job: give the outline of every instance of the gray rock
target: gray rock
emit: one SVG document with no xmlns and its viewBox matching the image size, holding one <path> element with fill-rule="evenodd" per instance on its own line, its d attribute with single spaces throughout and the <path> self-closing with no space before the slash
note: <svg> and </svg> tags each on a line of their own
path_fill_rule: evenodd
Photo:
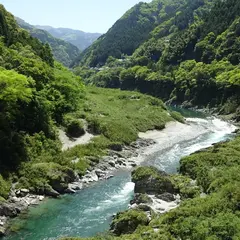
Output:
<svg viewBox="0 0 240 240">
<path fill-rule="evenodd" d="M 123 165 L 124 162 L 125 164 L 125 159 L 121 158 L 120 160 L 119 158 L 116 162 L 117 164 L 122 165 Z M 122 161 L 122 159 L 123 159 L 123 160 Z"/>
<path fill-rule="evenodd" d="M 67 188 L 65 191 L 65 193 L 69 194 L 73 194 L 77 192 L 76 191 L 70 188 Z"/>
<path fill-rule="evenodd" d="M 19 197 L 24 197 L 28 194 L 29 194 L 30 191 L 27 189 L 21 189 L 16 191 L 16 196 Z"/>
<path fill-rule="evenodd" d="M 168 176 L 168 174 L 153 167 L 140 167 L 132 172 L 132 180 L 135 184 L 135 187 L 134 192 L 137 193 L 144 193 L 156 195 L 157 194 L 162 194 L 166 192 L 173 193 L 175 193 L 174 187 Z M 137 172 L 142 170 L 141 169 L 144 168 L 149 168 L 149 172 L 153 172 L 150 174 L 146 173 L 146 176 L 143 176 L 139 178 L 137 176 Z"/>
<path fill-rule="evenodd" d="M 110 147 L 110 149 L 115 151 L 119 151 L 119 152 L 123 150 L 121 149 L 123 149 L 121 144 L 111 144 Z"/>
<path fill-rule="evenodd" d="M 49 187 L 45 189 L 45 195 L 53 197 L 58 197 L 60 194 L 51 187 Z"/>
<path fill-rule="evenodd" d="M 113 167 L 115 167 L 115 162 L 113 161 L 109 161 L 108 164 Z"/>
<path fill-rule="evenodd" d="M 81 160 L 78 158 L 77 158 L 73 160 L 72 159 L 71 163 L 76 164 Z"/>
<path fill-rule="evenodd" d="M 107 175 L 105 178 L 105 179 L 109 179 L 114 177 L 114 175 Z"/>
<path fill-rule="evenodd" d="M 82 183 L 80 182 L 74 182 L 69 184 L 68 183 L 68 188 L 75 190 L 75 191 L 80 190 L 83 188 Z"/>
<path fill-rule="evenodd" d="M 175 200 L 175 196 L 173 194 L 169 193 L 165 193 L 157 195 L 156 196 L 156 197 L 162 200 L 167 202 L 171 202 Z"/>
<path fill-rule="evenodd" d="M 17 215 L 17 211 L 15 205 L 16 204 L 10 203 L 4 203 L 0 205 L 0 216 L 16 217 Z"/>
<path fill-rule="evenodd" d="M 43 201 L 45 197 L 43 196 L 38 196 L 38 200 L 41 201 Z"/>
<path fill-rule="evenodd" d="M 104 171 L 100 169 L 96 169 L 95 171 L 96 175 L 100 178 L 105 176 L 106 175 L 106 171 L 105 173 Z"/>
<path fill-rule="evenodd" d="M 151 207 L 145 204 L 140 204 L 140 206 L 139 204 L 137 208 L 143 211 L 147 212 L 152 210 Z"/>
</svg>

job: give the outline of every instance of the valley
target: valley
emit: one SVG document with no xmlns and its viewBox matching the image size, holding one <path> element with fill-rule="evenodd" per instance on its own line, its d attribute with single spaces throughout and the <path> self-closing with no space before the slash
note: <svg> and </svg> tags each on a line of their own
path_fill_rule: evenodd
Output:
<svg viewBox="0 0 240 240">
<path fill-rule="evenodd" d="M 240 3 L 236 0 L 155 0 L 147 2 L 139 2 L 124 14 L 103 34 L 93 34 L 71 29 L 29 24 L 23 20 L 14 16 L 0 3 L 0 201 L 0 237 L 4 240 L 41 240 L 45 239 L 68 240 L 141 240 L 160 239 L 223 240 L 240 239 L 239 196 L 239 170 L 240 148 L 239 128 L 240 112 L 240 72 L 239 68 L 240 54 Z"/>
</svg>

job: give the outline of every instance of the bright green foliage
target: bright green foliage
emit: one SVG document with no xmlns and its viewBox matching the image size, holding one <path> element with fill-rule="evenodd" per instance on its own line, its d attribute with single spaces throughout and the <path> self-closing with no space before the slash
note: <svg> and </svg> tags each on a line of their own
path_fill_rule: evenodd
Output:
<svg viewBox="0 0 240 240">
<path fill-rule="evenodd" d="M 166 122 L 171 119 L 168 115 L 161 100 L 156 99 L 152 97 L 143 95 L 135 92 L 134 93 L 117 90 L 100 89 L 95 87 L 89 87 L 87 93 L 87 98 L 81 110 L 89 124 L 89 127 L 92 132 L 103 135 L 112 141 L 124 143 L 129 143 L 136 140 L 139 131 L 145 131 L 150 129 L 159 128 L 159 129 L 164 128 Z"/>
<path fill-rule="evenodd" d="M 8 185 L 4 179 L 10 179 L 9 176 L 13 172 L 21 177 L 28 172 L 26 166 L 31 169 L 31 164 L 38 164 L 43 163 L 47 165 L 54 161 L 57 164 L 67 165 L 67 161 L 60 154 L 60 145 L 56 136 L 54 123 L 62 123 L 63 115 L 76 109 L 79 101 L 84 95 L 84 88 L 81 79 L 58 63 L 54 63 L 50 47 L 33 38 L 24 30 L 18 27 L 12 15 L 6 11 L 2 5 L 0 5 L 0 84 L 1 88 L 0 93 L 0 142 L 1 156 L 0 165 L 1 173 L 4 178 L 1 181 L 0 197 L 7 197 Z M 26 182 L 30 182 L 31 175 Z M 22 164 L 28 161 L 28 164 Z M 18 172 L 19 168 L 22 171 Z"/>
<path fill-rule="evenodd" d="M 157 178 L 161 178 L 161 175 L 159 173 L 158 169 L 157 169 L 154 167 L 138 167 L 137 169 L 132 172 L 132 178 L 133 182 L 139 181 L 150 177 Z"/>
<path fill-rule="evenodd" d="M 77 158 L 81 160 L 72 166 L 78 170 L 80 174 L 84 174 L 90 163 L 99 162 L 99 158 L 105 154 L 108 148 L 115 144 L 128 144 L 136 140 L 138 136 L 138 132 L 153 129 L 164 129 L 166 122 L 173 120 L 168 114 L 162 101 L 158 99 L 135 92 L 129 92 L 92 87 L 86 87 L 86 98 L 82 100 L 82 104 L 80 104 L 78 112 L 65 116 L 65 124 L 67 125 L 69 121 L 75 120 L 81 118 L 85 119 L 87 123 L 89 131 L 100 136 L 95 137 L 89 144 L 77 146 L 63 153 L 64 157 L 70 161 Z"/>
<path fill-rule="evenodd" d="M 186 122 L 185 121 L 182 115 L 179 113 L 175 111 L 172 111 L 170 114 L 172 118 L 173 118 L 178 121 L 182 123 Z"/>
<path fill-rule="evenodd" d="M 59 191 L 58 187 L 59 188 L 67 188 L 67 184 L 72 181 L 74 180 L 74 175 L 73 170 L 67 167 L 59 165 L 60 164 L 49 162 L 51 163 L 27 163 L 23 165 L 25 165 L 20 172 L 21 177 L 22 176 L 19 180 L 18 186 L 16 187 L 22 187 L 27 188 L 34 192 L 36 192 L 40 194 L 43 194 L 51 187 L 55 190 Z"/>
<path fill-rule="evenodd" d="M 29 85 L 33 83 L 34 82 L 30 79 L 29 79 L 25 76 L 18 74 L 14 71 L 9 71 L 2 68 L 0 72 L 0 86 L 1 84 L 0 100 L 3 104 L 3 102 L 7 102 L 10 104 L 16 104 L 18 100 L 19 101 L 22 101 L 29 102 L 31 98 L 32 94 L 32 90 Z"/>
<path fill-rule="evenodd" d="M 30 86 L 33 82 L 32 80 L 24 76 L 19 74 L 14 71 L 10 71 L 2 69 L 0 69 L 0 83 L 1 87 L 0 94 L 0 107 L 1 111 L 0 116 L 0 136 L 1 156 L 0 165 L 3 170 L 6 166 L 10 166 L 15 165 L 19 160 L 19 156 L 24 157 L 24 153 L 22 148 L 23 142 L 23 134 L 15 130 L 21 128 L 21 122 L 18 121 L 22 114 L 21 110 L 25 107 L 27 107 L 33 95 L 32 90 Z M 14 154 L 12 153 L 14 148 Z M 24 114 L 22 117 L 25 118 Z"/>
</svg>

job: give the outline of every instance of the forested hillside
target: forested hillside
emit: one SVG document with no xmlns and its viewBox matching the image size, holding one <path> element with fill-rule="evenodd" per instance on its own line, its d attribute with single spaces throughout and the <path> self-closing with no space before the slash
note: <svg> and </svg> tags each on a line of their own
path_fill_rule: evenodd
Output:
<svg viewBox="0 0 240 240">
<path fill-rule="evenodd" d="M 131 90 L 136 89 L 142 92 L 147 93 L 184 106 L 217 107 L 224 113 L 239 112 L 239 66 L 240 54 L 239 50 L 240 38 L 239 31 L 240 27 L 239 18 L 240 3 L 236 0 L 223 1 L 219 0 L 210 1 L 204 0 L 176 1 L 170 0 L 166 1 L 154 0 L 151 4 L 141 3 L 128 12 L 110 29 L 108 33 L 80 55 L 80 67 L 75 68 L 77 73 L 85 78 L 87 83 L 96 84 L 97 86 L 118 88 Z M 139 38 L 134 31 L 129 33 L 127 29 L 130 24 L 124 24 L 125 28 L 119 24 L 124 21 L 130 22 L 134 19 L 138 19 L 137 24 L 143 17 L 142 12 L 144 8 L 145 19 L 154 17 L 155 21 L 141 28 L 146 34 L 142 35 L 136 24 L 132 27 L 144 38 Z M 129 51 L 119 51 L 116 55 L 116 49 L 124 49 L 120 46 L 130 47 L 129 43 L 134 43 Z M 88 67 L 101 66 L 105 63 L 102 69 L 88 70 Z M 113 34 L 121 34 L 118 38 L 112 39 Z M 129 40 L 124 41 L 127 35 Z M 156 16 L 156 5 L 158 10 Z M 109 52 L 112 48 L 115 51 Z"/>
<path fill-rule="evenodd" d="M 37 156 L 42 156 L 51 149 L 49 157 L 55 155 L 59 150 L 54 124 L 60 124 L 63 120 L 63 115 L 76 109 L 77 103 L 83 92 L 83 85 L 79 77 L 75 76 L 61 65 L 54 61 L 50 48 L 48 44 L 43 45 L 39 40 L 30 36 L 28 32 L 18 27 L 13 15 L 7 12 L 4 7 L 0 4 L 0 50 L 1 54 L 0 61 L 0 83 L 1 87 L 0 96 L 0 148 L 1 154 L 0 165 L 1 173 L 5 180 L 0 176 L 1 185 L 0 192 L 0 197 L 7 197 L 8 195 L 12 173 L 21 168 L 23 163 L 31 162 Z"/>
<path fill-rule="evenodd" d="M 91 45 L 96 39 L 102 35 L 101 33 L 91 33 L 85 32 L 78 30 L 71 29 L 67 28 L 56 28 L 49 26 L 42 26 L 38 25 L 34 27 L 47 31 L 53 36 L 57 38 L 61 39 L 74 45 L 78 47 L 81 51 L 85 49 Z"/>
<path fill-rule="evenodd" d="M 89 167 L 99 162 L 102 156 L 110 149 L 115 146 L 121 147 L 125 144 L 129 144 L 138 138 L 138 132 L 156 128 L 160 129 L 164 128 L 166 122 L 176 118 L 176 113 L 172 118 L 161 100 L 138 93 L 130 93 L 116 90 L 85 88 L 80 78 L 54 60 L 49 45 L 41 43 L 38 39 L 31 37 L 28 32 L 18 27 L 13 15 L 7 12 L 4 7 L 0 4 L 0 83 L 1 87 L 0 96 L 0 192 L 0 202 L 9 197 L 9 193 L 12 182 L 17 182 L 16 188 L 27 188 L 33 193 L 57 196 L 68 188 L 68 183 L 72 182 L 85 173 Z M 63 152 L 59 138 L 60 127 L 69 139 L 80 137 L 87 131 L 92 134 L 93 140 L 83 145 L 76 146 Z M 74 164 L 73 159 L 80 159 Z M 1 236 L 2 228 L 0 228 Z"/>
<path fill-rule="evenodd" d="M 30 33 L 32 37 L 34 37 L 38 39 L 43 43 L 48 43 L 52 49 L 53 55 L 55 59 L 63 64 L 67 67 L 69 67 L 73 60 L 80 54 L 80 50 L 74 45 L 70 43 L 60 39 L 53 37 L 51 34 L 44 30 L 39 29 L 27 23 L 23 20 L 19 18 L 16 17 L 17 22 L 20 27 L 26 30 Z"/>
<path fill-rule="evenodd" d="M 161 1 L 155 0 L 149 4 L 141 2 L 133 7 L 127 12 L 111 27 L 107 33 L 102 36 L 91 46 L 82 53 L 76 61 L 75 65 L 79 62 L 83 65 L 92 67 L 104 65 L 107 60 L 110 56 L 117 58 L 121 58 L 122 55 L 131 55 L 134 51 L 142 43 L 149 38 L 151 32 L 158 24 L 167 20 L 170 16 L 175 14 L 179 10 L 183 7 L 186 2 L 185 0 L 181 1 L 174 0 L 170 1 L 171 3 L 169 5 L 169 0 Z"/>
</svg>

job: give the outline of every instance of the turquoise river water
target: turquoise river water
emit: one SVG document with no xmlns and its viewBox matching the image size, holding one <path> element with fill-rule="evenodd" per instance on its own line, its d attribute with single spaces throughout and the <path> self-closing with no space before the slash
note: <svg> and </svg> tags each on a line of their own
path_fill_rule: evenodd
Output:
<svg viewBox="0 0 240 240">
<path fill-rule="evenodd" d="M 15 228 L 19 228 L 20 230 L 2 239 L 7 240 L 55 240 L 64 236 L 71 236 L 88 237 L 108 230 L 112 215 L 122 210 L 126 210 L 130 201 L 133 196 L 134 185 L 131 181 L 130 171 L 124 170 L 117 171 L 114 177 L 108 180 L 96 182 L 88 188 L 84 189 L 73 195 L 65 195 L 58 199 L 49 199 L 45 201 L 37 207 L 31 207 L 28 213 L 17 218 L 12 223 Z M 232 125 L 215 118 L 195 118 L 192 113 L 187 112 L 187 117 L 193 117 L 189 120 L 192 124 L 199 125 L 207 130 L 204 133 L 199 135 L 197 138 L 186 141 L 179 140 L 177 144 L 172 145 L 170 148 L 157 151 L 149 155 L 148 160 L 142 163 L 144 165 L 152 165 L 169 173 L 173 173 L 177 171 L 180 158 L 188 155 L 198 150 L 209 146 L 214 143 L 222 141 L 233 137 L 234 136 L 231 132 L 235 129 Z"/>
</svg>

